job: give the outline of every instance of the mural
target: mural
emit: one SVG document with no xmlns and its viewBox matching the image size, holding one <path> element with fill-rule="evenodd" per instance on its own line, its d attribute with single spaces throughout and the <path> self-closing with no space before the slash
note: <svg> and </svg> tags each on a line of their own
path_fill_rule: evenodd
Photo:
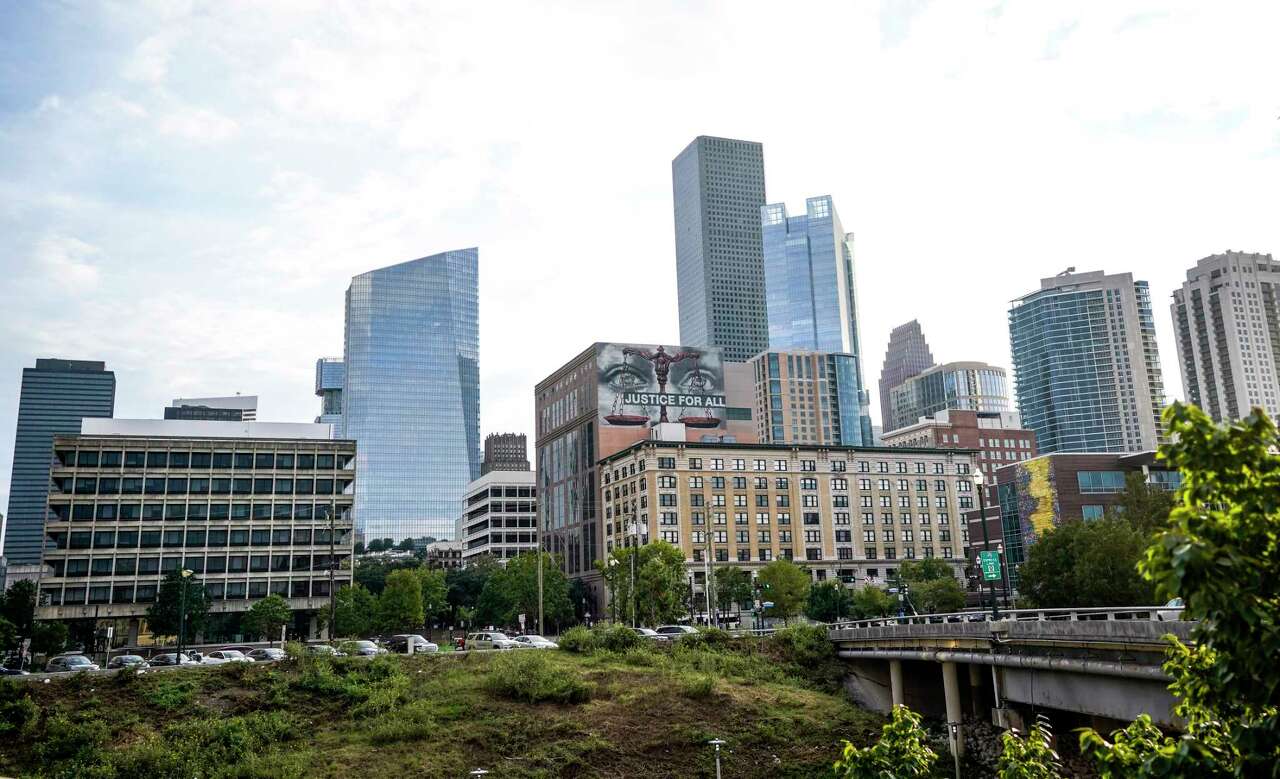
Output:
<svg viewBox="0 0 1280 779">
<path fill-rule="evenodd" d="M 1056 486 L 1049 458 L 1038 458 L 1017 465 L 1015 478 L 1018 485 L 1018 514 L 1024 546 L 1033 542 L 1039 535 L 1052 529 L 1057 525 L 1057 518 L 1060 514 Z"/>
<path fill-rule="evenodd" d="M 598 384 L 598 409 L 603 427 L 625 427 L 650 426 L 665 422 L 680 422 L 695 428 L 719 428 L 724 426 L 726 416 L 724 368 L 720 350 L 713 348 L 694 348 L 681 346 L 620 344 L 601 344 L 597 352 Z"/>
</svg>

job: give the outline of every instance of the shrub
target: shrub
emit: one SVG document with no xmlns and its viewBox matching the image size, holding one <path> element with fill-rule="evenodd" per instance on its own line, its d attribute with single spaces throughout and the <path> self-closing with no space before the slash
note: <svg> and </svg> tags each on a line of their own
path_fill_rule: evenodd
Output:
<svg viewBox="0 0 1280 779">
<path fill-rule="evenodd" d="M 174 710 L 188 705 L 194 697 L 196 686 L 193 681 L 167 681 L 160 682 L 144 694 L 145 700 L 152 705 L 165 710 Z"/>
<path fill-rule="evenodd" d="M 25 694 L 19 695 L 12 688 L 12 683 L 6 683 L 4 692 L 0 697 L 0 735 L 7 736 L 15 731 L 23 736 L 28 736 L 38 722 L 39 708 L 31 698 Z"/>
<path fill-rule="evenodd" d="M 783 660 L 797 664 L 803 667 L 808 667 L 831 660 L 835 658 L 834 644 L 828 639 L 826 628 L 806 625 L 795 625 L 778 630 L 768 638 L 768 644 Z"/>
<path fill-rule="evenodd" d="M 495 657 L 490 664 L 486 687 L 490 693 L 500 697 L 532 703 L 547 701 L 565 703 L 583 703 L 590 699 L 594 687 L 573 674 L 553 667 L 551 661 L 542 652 L 518 650 Z"/>
<path fill-rule="evenodd" d="M 644 638 L 625 625 L 614 625 L 609 627 L 599 626 L 594 629 L 598 645 L 601 648 L 617 652 L 623 652 L 636 647 L 647 646 L 648 639 Z"/>
<path fill-rule="evenodd" d="M 39 761 L 46 764 L 60 760 L 70 761 L 82 765 L 90 764 L 97 756 L 109 736 L 109 730 L 105 722 L 93 719 L 76 721 L 64 714 L 58 714 L 46 719 L 43 736 L 34 749 L 35 755 Z"/>
<path fill-rule="evenodd" d="M 697 699 L 704 699 L 709 697 L 714 693 L 716 685 L 716 678 L 710 674 L 695 674 L 685 678 L 682 685 L 681 692 L 687 697 Z"/>
<path fill-rule="evenodd" d="M 558 642 L 560 649 L 576 653 L 591 653 L 598 647 L 597 635 L 588 628 L 583 626 L 576 626 L 564 632 L 559 638 Z"/>
<path fill-rule="evenodd" d="M 698 648 L 717 649 L 727 647 L 735 641 L 734 637 L 726 631 L 713 627 L 702 629 L 694 634 L 686 634 L 678 639 L 679 644 L 688 648 Z"/>
</svg>

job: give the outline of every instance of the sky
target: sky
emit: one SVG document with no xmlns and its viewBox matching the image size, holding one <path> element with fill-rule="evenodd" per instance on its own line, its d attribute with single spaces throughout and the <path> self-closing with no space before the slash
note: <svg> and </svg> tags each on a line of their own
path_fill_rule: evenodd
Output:
<svg viewBox="0 0 1280 779">
<path fill-rule="evenodd" d="M 1280 5 L 1273 2 L 798 2 L 238 2 L 8 2 L 0 10 L 0 508 L 6 506 L 21 369 L 42 356 L 104 360 L 117 377 L 116 416 L 157 419 L 172 398 L 239 393 L 260 395 L 259 419 L 310 422 L 319 411 L 312 380 L 315 358 L 342 353 L 343 297 L 351 275 L 469 245 L 480 249 L 481 431 L 533 432 L 533 385 L 594 341 L 678 342 L 670 160 L 698 134 L 762 141 L 769 199 L 802 211 L 805 197 L 829 193 L 854 244 L 866 379 L 873 392 L 891 327 L 918 318 L 938 361 L 982 360 L 1009 367 L 1007 303 L 1065 268 L 1130 272 L 1151 283 L 1167 395 L 1182 397 L 1168 298 L 1195 260 L 1227 249 L 1280 253 L 1280 45 Z"/>
</svg>

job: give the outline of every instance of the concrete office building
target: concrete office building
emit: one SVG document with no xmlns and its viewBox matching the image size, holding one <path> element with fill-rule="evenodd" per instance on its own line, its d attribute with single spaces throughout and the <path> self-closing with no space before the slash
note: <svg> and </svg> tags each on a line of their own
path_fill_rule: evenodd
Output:
<svg viewBox="0 0 1280 779">
<path fill-rule="evenodd" d="M 464 566 L 477 557 L 488 555 L 498 560 L 510 559 L 524 552 L 537 551 L 537 519 L 535 473 L 528 470 L 494 470 L 483 475 L 469 486 L 463 503 L 456 536 L 461 543 L 461 559 Z"/>
<path fill-rule="evenodd" d="M 856 376 L 856 359 L 852 355 L 802 351 L 784 352 L 769 351 L 759 354 L 749 362 L 754 388 L 754 413 L 758 441 L 765 443 L 789 443 L 809 445 L 861 445 L 867 435 L 873 436 L 861 397 L 860 384 Z"/>
<path fill-rule="evenodd" d="M 494 471 L 530 471 L 530 465 L 527 453 L 527 439 L 526 434 L 504 433 L 502 434 L 491 434 L 486 437 L 484 445 L 484 455 L 481 466 L 481 475 Z"/>
<path fill-rule="evenodd" d="M 1075 273 L 1073 268 L 1055 277 L 1041 279 L 1041 288 L 1012 302 L 1009 318 L 1017 402 L 1025 426 L 1035 431 L 1040 452 L 1130 452 L 1154 450 L 1163 440 L 1160 418 L 1165 402 L 1148 285 L 1129 274 Z"/>
<path fill-rule="evenodd" d="M 314 636 L 317 631 L 304 612 L 328 608 L 331 560 L 336 587 L 351 583 L 352 507 L 356 485 L 356 443 L 331 439 L 329 425 L 244 422 L 139 420 L 86 420 L 82 434 L 56 436 L 50 448 L 54 463 L 44 531 L 49 543 L 42 561 L 50 572 L 41 581 L 37 619 L 93 619 L 116 627 L 116 636 L 134 643 L 165 574 L 191 569 L 204 585 L 214 613 L 241 612 L 269 594 L 280 594 L 300 616 L 294 630 Z"/>
<path fill-rule="evenodd" d="M 766 202 L 762 144 L 700 135 L 673 160 L 672 167 L 678 298 L 681 342 L 697 348 L 720 347 L 727 362 L 743 362 L 769 347 L 759 210 Z"/>
<path fill-rule="evenodd" d="M 882 431 L 892 429 L 891 417 L 890 390 L 934 365 L 933 357 L 918 321 L 913 320 L 905 324 L 895 327 L 891 332 L 878 384 Z"/>
<path fill-rule="evenodd" d="M 890 416 L 885 421 L 886 437 L 901 428 L 913 425 L 922 419 L 947 409 L 968 410 L 994 414 L 1000 414 L 1011 410 L 1005 369 L 980 362 L 951 362 L 929 368 L 889 389 Z"/>
<path fill-rule="evenodd" d="M 55 435 L 80 433 L 82 419 L 113 416 L 116 383 L 114 373 L 106 370 L 104 362 L 38 358 L 35 367 L 23 369 L 18 406 L 8 509 L 0 529 L 0 548 L 9 565 L 36 564 L 41 560 L 44 512 L 49 490 L 52 443 Z"/>
<path fill-rule="evenodd" d="M 1173 291 L 1172 311 L 1182 378 L 1188 401 L 1197 404 L 1218 423 L 1240 419 L 1259 407 L 1274 418 L 1280 415 L 1280 265 L 1269 255 L 1229 251 L 1199 260 L 1180 289 Z"/>
<path fill-rule="evenodd" d="M 258 396 L 233 395 L 224 397 L 184 398 L 174 399 L 170 406 L 164 409 L 163 418 L 169 420 L 240 421 L 256 421 Z"/>
<path fill-rule="evenodd" d="M 357 535 L 368 539 L 389 537 L 396 541 L 423 536 L 447 539 L 453 532 L 459 505 L 468 484 L 480 475 L 478 332 L 478 249 L 470 248 L 417 259 L 354 276 L 346 296 L 342 437 L 357 440 L 362 489 L 356 496 Z"/>
<path fill-rule="evenodd" d="M 317 359 L 315 374 L 315 395 L 321 399 L 321 414 L 315 418 L 315 423 L 331 424 L 335 426 L 335 431 L 340 431 L 342 423 L 342 393 L 346 375 L 345 364 L 341 358 L 330 357 Z"/>
</svg>

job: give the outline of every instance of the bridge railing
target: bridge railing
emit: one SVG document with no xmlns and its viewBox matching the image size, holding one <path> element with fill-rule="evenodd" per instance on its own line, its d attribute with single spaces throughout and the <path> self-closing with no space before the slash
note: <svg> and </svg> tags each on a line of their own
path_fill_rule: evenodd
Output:
<svg viewBox="0 0 1280 779">
<path fill-rule="evenodd" d="M 1012 609 L 1000 611 L 1000 620 L 1027 621 L 1103 621 L 1126 620 L 1151 621 L 1179 621 L 1182 617 L 1183 607 L 1155 606 L 1131 607 L 1065 608 L 1037 609 Z M 914 625 L 971 622 L 991 622 L 994 618 L 989 610 L 979 611 L 973 610 L 962 612 L 883 617 L 870 619 L 842 621 L 830 624 L 830 629 L 850 629 L 879 627 L 895 625 Z"/>
</svg>

